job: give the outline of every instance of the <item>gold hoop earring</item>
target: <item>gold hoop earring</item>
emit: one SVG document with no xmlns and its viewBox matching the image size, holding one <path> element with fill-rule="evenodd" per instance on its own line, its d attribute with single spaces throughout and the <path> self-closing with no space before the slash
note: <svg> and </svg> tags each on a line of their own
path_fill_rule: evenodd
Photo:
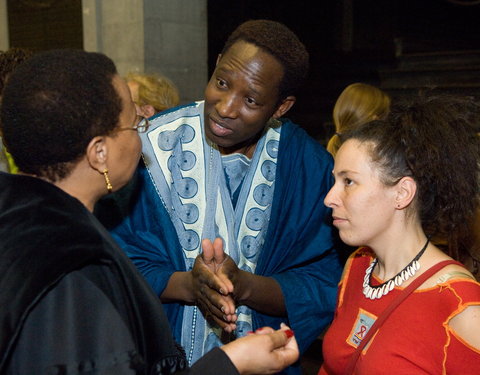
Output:
<svg viewBox="0 0 480 375">
<path fill-rule="evenodd" d="M 109 194 L 110 193 L 111 193 L 113 189 L 113 187 L 110 181 L 108 174 L 108 169 L 106 169 L 101 173 L 103 173 L 105 180 L 106 186 Z"/>
</svg>

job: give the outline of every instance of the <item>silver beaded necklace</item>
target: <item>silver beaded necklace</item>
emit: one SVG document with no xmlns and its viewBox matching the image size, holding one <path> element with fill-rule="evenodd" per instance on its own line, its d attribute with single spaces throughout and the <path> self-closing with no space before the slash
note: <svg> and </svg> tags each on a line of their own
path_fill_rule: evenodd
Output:
<svg viewBox="0 0 480 375">
<path fill-rule="evenodd" d="M 368 298 L 372 300 L 381 298 L 383 296 L 388 294 L 396 286 L 400 286 L 404 282 L 415 275 L 416 272 L 420 269 L 420 265 L 418 261 L 425 251 L 429 242 L 428 238 L 424 246 L 411 262 L 406 265 L 401 271 L 391 278 L 380 285 L 374 286 L 371 285 L 371 277 L 378 260 L 377 258 L 374 259 L 366 270 L 363 285 L 363 293 L 367 299 Z"/>
</svg>

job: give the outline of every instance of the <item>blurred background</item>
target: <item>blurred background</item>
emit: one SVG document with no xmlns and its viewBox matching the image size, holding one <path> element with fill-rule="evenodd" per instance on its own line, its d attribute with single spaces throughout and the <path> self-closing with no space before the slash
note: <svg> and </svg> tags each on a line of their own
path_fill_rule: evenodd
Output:
<svg viewBox="0 0 480 375">
<path fill-rule="evenodd" d="M 0 0 L 0 51 L 13 47 L 23 47 L 37 51 L 55 48 L 82 48 L 88 51 L 103 52 L 113 59 L 122 75 L 130 71 L 160 73 L 170 78 L 179 88 L 182 103 L 203 98 L 204 87 L 214 67 L 216 58 L 229 34 L 240 22 L 255 18 L 266 18 L 283 22 L 297 34 L 307 47 L 311 56 L 311 70 L 306 84 L 289 116 L 323 144 L 333 132 L 331 114 L 336 99 L 345 86 L 353 82 L 364 82 L 378 86 L 389 93 L 394 99 L 426 87 L 432 87 L 445 91 L 478 96 L 480 88 L 480 0 L 337 0 L 305 1 L 277 0 L 273 1 L 251 0 L 232 1 L 210 0 Z"/>
</svg>

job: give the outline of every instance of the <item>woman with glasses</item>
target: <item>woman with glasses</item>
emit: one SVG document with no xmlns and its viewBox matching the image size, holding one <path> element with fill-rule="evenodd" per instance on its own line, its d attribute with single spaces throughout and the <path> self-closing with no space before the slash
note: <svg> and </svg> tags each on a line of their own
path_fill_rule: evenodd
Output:
<svg viewBox="0 0 480 375">
<path fill-rule="evenodd" d="M 149 123 L 147 117 L 151 117 L 160 112 L 179 104 L 179 95 L 178 90 L 174 84 L 168 78 L 154 74 L 128 73 L 125 78 L 127 84 L 130 90 L 132 99 L 136 106 L 137 110 L 142 116 L 142 123 L 136 128 L 140 134 L 144 132 L 149 128 Z M 94 208 L 94 214 L 101 223 L 108 229 L 115 227 L 127 214 L 136 196 L 139 185 L 138 174 L 135 174 L 127 185 L 124 186 L 114 194 L 110 194 L 103 197 L 98 201 Z"/>
<path fill-rule="evenodd" d="M 148 119 L 138 116 L 127 85 L 118 75 L 113 62 L 104 55 L 74 50 L 55 50 L 38 54 L 15 71 L 5 89 L 1 111 L 1 128 L 4 139 L 20 170 L 18 175 L 0 174 L 0 374 L 150 374 L 201 373 L 205 374 L 274 373 L 293 363 L 298 357 L 298 349 L 292 331 L 285 326 L 275 332 L 270 328 L 211 351 L 191 369 L 187 368 L 184 352 L 174 341 L 160 301 L 133 265 L 91 213 L 98 199 L 109 192 L 116 191 L 129 181 L 139 161 L 141 145 L 137 132 L 145 131 L 149 127 Z"/>
</svg>

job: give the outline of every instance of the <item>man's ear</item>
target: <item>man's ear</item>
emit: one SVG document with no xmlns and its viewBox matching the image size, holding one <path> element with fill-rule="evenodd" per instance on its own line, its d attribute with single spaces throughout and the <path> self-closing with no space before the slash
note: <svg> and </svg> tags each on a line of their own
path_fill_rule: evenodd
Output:
<svg viewBox="0 0 480 375">
<path fill-rule="evenodd" d="M 107 169 L 108 149 L 106 136 L 96 136 L 91 140 L 87 146 L 86 156 L 89 164 L 92 168 L 102 173 L 106 169 Z"/>
<path fill-rule="evenodd" d="M 417 188 L 415 180 L 411 177 L 405 176 L 397 183 L 396 188 L 395 204 L 395 208 L 399 209 L 403 209 L 411 204 L 415 197 Z"/>
<path fill-rule="evenodd" d="M 285 98 L 284 98 L 272 116 L 273 118 L 277 119 L 283 116 L 291 109 L 294 104 L 296 100 L 296 96 L 289 96 Z"/>
</svg>

